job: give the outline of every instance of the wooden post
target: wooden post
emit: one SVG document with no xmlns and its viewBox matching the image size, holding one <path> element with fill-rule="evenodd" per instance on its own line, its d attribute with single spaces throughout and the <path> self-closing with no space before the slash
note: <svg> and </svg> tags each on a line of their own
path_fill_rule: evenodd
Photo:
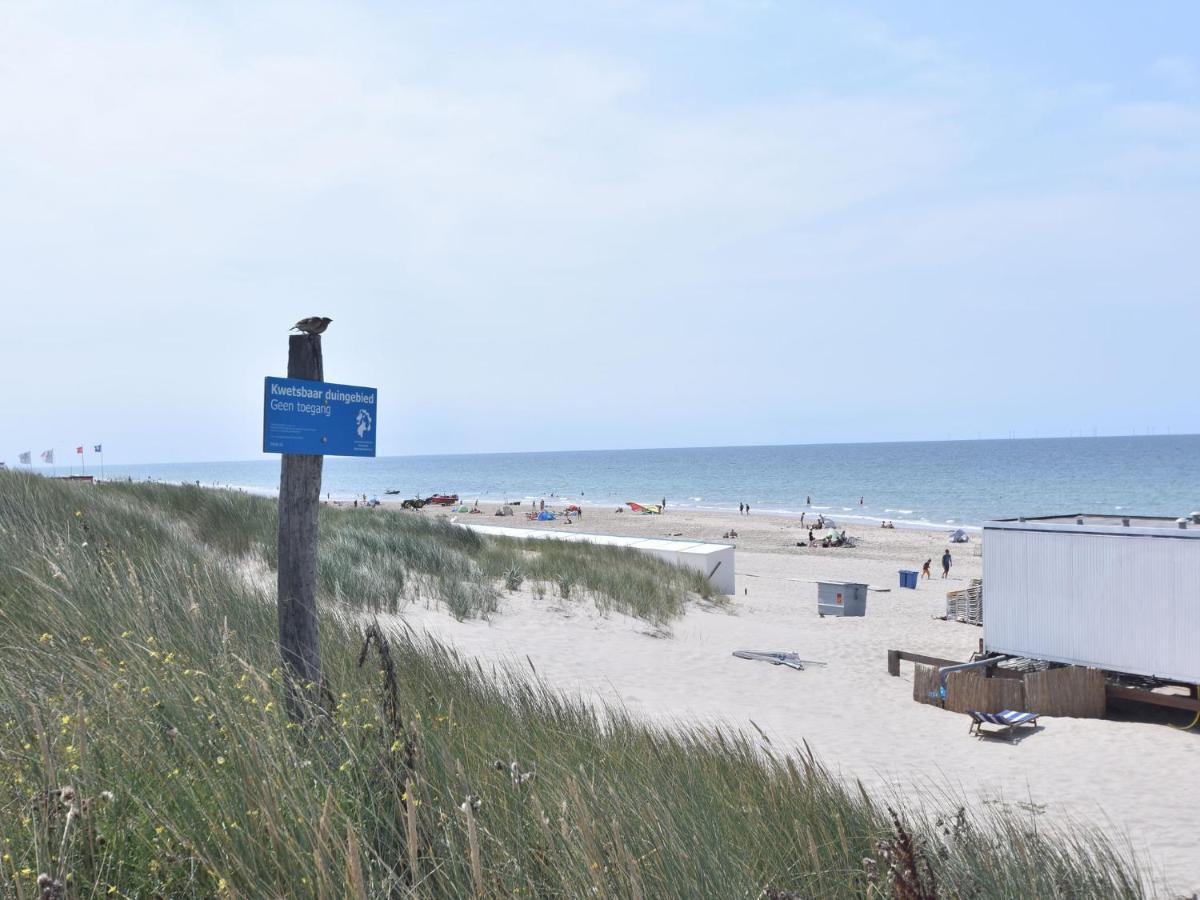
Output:
<svg viewBox="0 0 1200 900">
<path fill-rule="evenodd" d="M 897 678 L 900 674 L 900 651 L 888 649 L 887 653 L 888 667 L 888 674 Z"/>
<path fill-rule="evenodd" d="M 309 702 L 319 701 L 322 693 L 322 679 L 318 637 L 316 599 L 317 527 L 323 460 L 323 455 L 283 454 L 282 459 L 278 511 L 278 607 L 279 639 L 288 691 L 288 712 L 293 720 L 303 719 Z M 323 382 L 323 364 L 320 334 L 302 334 L 289 336 L 288 377 Z"/>
</svg>

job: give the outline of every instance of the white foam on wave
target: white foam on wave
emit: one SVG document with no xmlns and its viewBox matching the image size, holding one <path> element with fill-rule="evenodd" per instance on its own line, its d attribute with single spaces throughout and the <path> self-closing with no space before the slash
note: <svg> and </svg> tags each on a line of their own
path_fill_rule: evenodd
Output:
<svg viewBox="0 0 1200 900">
<path fill-rule="evenodd" d="M 883 511 L 886 513 L 897 513 L 907 515 L 913 514 L 915 510 L 909 509 L 891 508 L 887 508 Z"/>
</svg>

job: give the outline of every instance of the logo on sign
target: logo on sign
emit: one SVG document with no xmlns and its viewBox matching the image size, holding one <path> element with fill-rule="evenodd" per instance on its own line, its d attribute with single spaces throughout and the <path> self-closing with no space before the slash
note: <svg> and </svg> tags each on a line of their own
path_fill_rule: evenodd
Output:
<svg viewBox="0 0 1200 900">
<path fill-rule="evenodd" d="M 359 438 L 364 437 L 366 433 L 370 431 L 372 426 L 372 421 L 370 413 L 365 409 L 360 409 L 357 415 L 356 422 L 356 433 Z"/>
</svg>

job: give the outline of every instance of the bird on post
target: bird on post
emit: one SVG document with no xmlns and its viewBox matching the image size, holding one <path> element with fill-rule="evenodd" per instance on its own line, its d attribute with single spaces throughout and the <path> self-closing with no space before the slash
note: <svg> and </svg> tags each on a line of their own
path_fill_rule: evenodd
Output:
<svg viewBox="0 0 1200 900">
<path fill-rule="evenodd" d="M 332 318 L 313 316 L 302 319 L 295 324 L 290 330 L 295 330 L 310 334 L 318 335 L 323 333 L 331 322 Z"/>
</svg>

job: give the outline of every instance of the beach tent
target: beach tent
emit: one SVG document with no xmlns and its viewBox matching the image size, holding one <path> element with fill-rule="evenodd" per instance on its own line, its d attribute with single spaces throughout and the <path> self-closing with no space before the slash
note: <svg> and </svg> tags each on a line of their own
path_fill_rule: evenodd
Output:
<svg viewBox="0 0 1200 900">
<path fill-rule="evenodd" d="M 555 519 L 555 514 L 549 511 L 542 510 L 539 514 L 537 518 L 540 521 L 550 521 Z"/>
<path fill-rule="evenodd" d="M 958 529 L 951 535 L 950 540 L 953 543 L 965 543 L 969 541 L 969 537 L 965 531 L 962 528 Z"/>
</svg>

